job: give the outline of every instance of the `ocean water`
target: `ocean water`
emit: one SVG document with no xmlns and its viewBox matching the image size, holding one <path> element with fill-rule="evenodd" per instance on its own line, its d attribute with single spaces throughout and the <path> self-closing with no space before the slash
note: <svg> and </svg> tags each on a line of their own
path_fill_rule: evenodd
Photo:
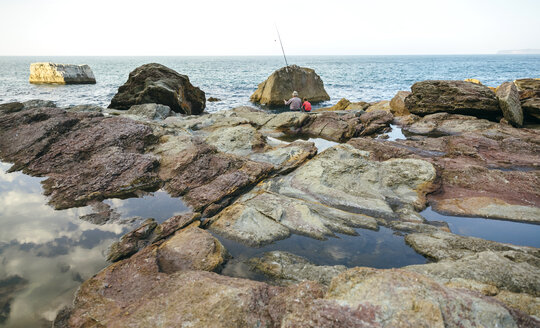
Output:
<svg viewBox="0 0 540 328">
<path fill-rule="evenodd" d="M 265 80 L 272 72 L 285 65 L 281 56 L 257 57 L 43 57 L 0 57 L 0 103 L 36 99 L 54 100 L 58 106 L 67 106 L 85 104 L 95 104 L 106 107 L 120 86 L 127 80 L 129 72 L 143 64 L 153 62 L 161 63 L 183 74 L 188 75 L 193 85 L 200 87 L 208 97 L 218 97 L 221 101 L 207 104 L 207 111 L 212 112 L 242 105 L 251 105 L 248 98 L 256 89 L 258 84 Z M 315 108 L 334 104 L 343 97 L 353 101 L 369 101 L 390 100 L 398 90 L 408 90 L 414 82 L 430 79 L 449 79 L 462 80 L 466 78 L 476 78 L 489 86 L 497 86 L 506 81 L 529 77 L 540 77 L 540 55 L 451 55 L 445 56 L 288 56 L 289 63 L 312 68 L 321 76 L 331 100 L 317 105 Z M 97 85 L 33 85 L 28 82 L 30 63 L 42 61 L 90 65 L 96 77 Z"/>
</svg>

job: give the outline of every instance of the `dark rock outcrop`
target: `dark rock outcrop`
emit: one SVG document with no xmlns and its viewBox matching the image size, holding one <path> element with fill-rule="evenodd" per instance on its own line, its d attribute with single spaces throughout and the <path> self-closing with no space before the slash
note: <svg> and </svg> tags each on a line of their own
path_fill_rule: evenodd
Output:
<svg viewBox="0 0 540 328">
<path fill-rule="evenodd" d="M 152 63 L 143 65 L 137 68 L 129 74 L 128 81 L 118 89 L 118 93 L 112 98 L 111 103 L 108 107 L 122 110 L 126 110 L 133 106 L 148 103 L 154 103 L 168 106 L 175 112 L 191 115 L 201 114 L 206 106 L 206 102 L 205 93 L 198 88 L 193 86 L 186 75 L 182 75 L 171 69 L 159 64 Z"/>
<path fill-rule="evenodd" d="M 425 115 L 440 112 L 444 112 L 494 118 L 501 113 L 497 99 L 494 93 L 488 87 L 470 82 L 459 81 L 433 80 L 429 80 L 415 83 L 411 88 L 412 92 L 405 100 L 406 106 L 411 113 L 419 115 Z"/>
<path fill-rule="evenodd" d="M 272 73 L 268 79 L 258 85 L 258 89 L 251 95 L 250 99 L 252 102 L 259 103 L 263 105 L 274 106 L 283 106 L 283 99 L 290 99 L 292 91 L 297 91 L 301 98 L 307 97 L 309 101 L 313 103 L 329 100 L 331 100 L 324 88 L 323 82 L 313 69 L 293 65 L 281 68 Z"/>
<path fill-rule="evenodd" d="M 28 174 L 49 177 L 43 183 L 45 193 L 50 196 L 50 203 L 59 209 L 85 205 L 91 200 L 132 195 L 139 190 L 150 190 L 159 186 L 160 182 L 155 171 L 159 162 L 155 156 L 144 153 L 146 147 L 156 141 L 151 129 L 147 126 L 125 118 L 117 117 L 104 117 L 100 114 L 90 113 L 69 113 L 57 108 L 36 108 L 10 113 L 3 112 L 0 116 L 0 155 L 3 160 L 14 163 L 10 171 L 21 170 Z"/>
</svg>

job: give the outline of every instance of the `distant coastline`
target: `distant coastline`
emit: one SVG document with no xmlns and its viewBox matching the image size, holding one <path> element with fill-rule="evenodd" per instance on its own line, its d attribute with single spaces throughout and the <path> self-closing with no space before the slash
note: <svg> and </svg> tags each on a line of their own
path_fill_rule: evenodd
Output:
<svg viewBox="0 0 540 328">
<path fill-rule="evenodd" d="M 501 50 L 496 53 L 498 54 L 522 54 L 533 55 L 540 54 L 540 49 L 521 49 L 517 50 Z"/>
</svg>

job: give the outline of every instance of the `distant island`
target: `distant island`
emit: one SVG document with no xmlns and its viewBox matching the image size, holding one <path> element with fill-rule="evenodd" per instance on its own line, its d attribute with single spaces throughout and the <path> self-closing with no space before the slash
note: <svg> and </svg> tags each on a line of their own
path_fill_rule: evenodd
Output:
<svg viewBox="0 0 540 328">
<path fill-rule="evenodd" d="M 498 54 L 536 54 L 540 54 L 540 49 L 520 49 L 518 50 L 501 50 L 496 53 Z"/>
</svg>

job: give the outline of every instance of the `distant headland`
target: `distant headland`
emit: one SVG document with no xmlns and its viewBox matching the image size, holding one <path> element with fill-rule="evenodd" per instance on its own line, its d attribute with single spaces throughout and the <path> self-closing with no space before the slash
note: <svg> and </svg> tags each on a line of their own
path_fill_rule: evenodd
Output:
<svg viewBox="0 0 540 328">
<path fill-rule="evenodd" d="M 535 54 L 540 54 L 540 49 L 519 49 L 517 50 L 501 50 L 496 53 L 499 54 L 530 54 L 528 55 Z"/>
</svg>

